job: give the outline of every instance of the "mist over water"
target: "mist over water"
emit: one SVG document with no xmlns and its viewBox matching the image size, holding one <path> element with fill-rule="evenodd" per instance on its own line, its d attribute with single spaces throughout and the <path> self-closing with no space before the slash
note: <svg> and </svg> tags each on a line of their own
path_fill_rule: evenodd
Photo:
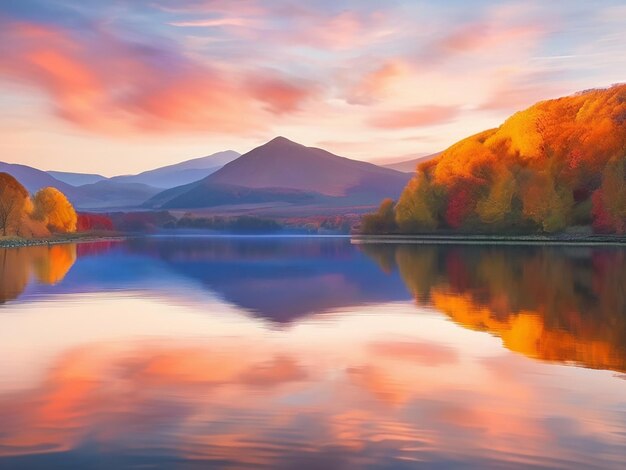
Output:
<svg viewBox="0 0 626 470">
<path fill-rule="evenodd" d="M 626 449 L 626 252 L 623 248 L 466 246 L 458 245 L 352 245 L 348 238 L 168 237 L 0 250 L 0 468 L 414 468 L 420 465 L 437 468 L 622 468 Z"/>
</svg>

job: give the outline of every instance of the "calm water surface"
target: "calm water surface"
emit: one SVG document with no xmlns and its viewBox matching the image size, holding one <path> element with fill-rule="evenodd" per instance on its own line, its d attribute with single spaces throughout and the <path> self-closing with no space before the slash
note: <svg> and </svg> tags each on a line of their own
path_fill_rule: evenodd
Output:
<svg viewBox="0 0 626 470">
<path fill-rule="evenodd" d="M 369 468 L 623 468 L 626 460 L 626 249 L 588 248 L 354 245 L 342 238 L 192 238 L 164 238 L 0 250 L 0 468 Z"/>
</svg>

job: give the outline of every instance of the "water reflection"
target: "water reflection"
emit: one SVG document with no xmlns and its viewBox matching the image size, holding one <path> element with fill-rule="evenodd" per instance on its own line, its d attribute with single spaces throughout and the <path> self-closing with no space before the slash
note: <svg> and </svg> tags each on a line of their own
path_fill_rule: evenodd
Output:
<svg viewBox="0 0 626 470">
<path fill-rule="evenodd" d="M 43 284 L 54 285 L 62 280 L 76 261 L 76 244 L 65 244 L 64 245 L 38 246 L 24 248 L 0 249 L 0 303 L 17 298 L 26 288 L 30 281 L 34 279 Z"/>
<path fill-rule="evenodd" d="M 399 312 L 376 316 L 377 308 L 354 315 L 331 315 L 325 322 L 301 321 L 297 328 L 269 331 L 252 318 L 238 317 L 234 326 L 223 318 L 199 314 L 187 308 L 160 310 L 156 303 L 110 296 L 84 316 L 84 305 L 66 303 L 52 316 L 30 314 L 53 336 L 71 325 L 82 335 L 65 334 L 64 347 L 31 385 L 11 393 L 0 394 L 0 464 L 34 466 L 53 462 L 62 469 L 96 461 L 103 466 L 127 467 L 240 468 L 261 466 L 265 468 L 362 468 L 413 468 L 420 463 L 471 468 L 505 468 L 528 466 L 559 468 L 606 466 L 619 469 L 626 445 L 618 433 L 624 430 L 623 382 L 599 371 L 583 377 L 573 368 L 548 369 L 541 363 L 502 353 L 494 338 L 461 329 L 441 317 Z M 114 331 L 112 324 L 124 319 L 143 328 L 142 338 Z M 15 335 L 28 334 L 29 321 L 12 324 Z M 178 326 L 173 330 L 172 313 Z"/>
<path fill-rule="evenodd" d="M 80 260 L 69 273 L 66 281 L 53 289 L 35 285 L 29 293 L 38 296 L 48 293 L 65 293 L 140 290 L 178 302 L 202 305 L 207 299 L 206 295 L 219 297 L 225 301 L 274 322 L 285 323 L 304 316 L 365 304 L 397 300 L 406 300 L 410 298 L 398 274 L 388 275 L 380 271 L 369 258 L 353 248 L 346 238 L 207 238 L 200 237 L 187 239 L 169 238 L 132 239 L 125 243 L 108 242 L 79 244 L 76 249 Z M 50 258 L 50 264 L 54 265 L 56 261 Z"/>
<path fill-rule="evenodd" d="M 489 332 L 500 337 L 507 348 L 530 357 L 559 362 L 573 362 L 592 368 L 601 368 L 626 371 L 626 252 L 620 248 L 490 247 L 426 245 L 364 245 L 360 248 L 378 262 L 382 269 L 389 272 L 397 269 L 419 305 L 428 305 L 447 315 L 458 324 L 470 329 Z"/>
<path fill-rule="evenodd" d="M 625 344 L 624 251 L 609 249 L 583 249 L 427 246 L 352 246 L 346 239 L 148 239 L 127 242 L 6 250 L 0 287 L 6 302 L 0 308 L 0 468 L 414 468 L 420 466 L 450 468 L 621 468 L 626 451 Z"/>
</svg>

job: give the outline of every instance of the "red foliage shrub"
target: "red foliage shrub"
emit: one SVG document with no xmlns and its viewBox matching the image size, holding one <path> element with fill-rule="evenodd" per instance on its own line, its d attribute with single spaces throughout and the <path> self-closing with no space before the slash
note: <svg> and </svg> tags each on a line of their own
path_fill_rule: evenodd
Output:
<svg viewBox="0 0 626 470">
<path fill-rule="evenodd" d="M 83 231 L 100 230 L 114 230 L 114 226 L 113 223 L 109 217 L 104 215 L 99 214 L 85 213 L 79 213 L 78 216 L 77 226 L 77 230 L 83 232 Z"/>
</svg>

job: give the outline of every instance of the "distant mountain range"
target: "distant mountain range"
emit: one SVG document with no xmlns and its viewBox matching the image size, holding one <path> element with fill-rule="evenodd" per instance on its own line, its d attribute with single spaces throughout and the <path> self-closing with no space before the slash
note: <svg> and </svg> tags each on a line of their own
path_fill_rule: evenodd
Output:
<svg viewBox="0 0 626 470">
<path fill-rule="evenodd" d="M 115 176 L 109 180 L 112 181 L 126 183 L 139 183 L 159 188 L 166 189 L 191 183 L 209 175 L 215 172 L 241 155 L 237 152 L 228 150 L 204 157 L 194 159 L 144 172 L 134 175 Z"/>
<path fill-rule="evenodd" d="M 82 185 L 95 183 L 108 179 L 102 175 L 96 174 L 77 173 L 58 171 L 47 171 L 48 174 L 58 180 L 73 186 L 80 186 Z"/>
<path fill-rule="evenodd" d="M 0 163 L 0 170 L 13 175 L 32 193 L 44 187 L 53 186 L 64 192 L 77 208 L 84 210 L 104 210 L 138 208 L 169 209 L 190 209 L 224 207 L 253 207 L 272 205 L 295 207 L 312 206 L 322 209 L 332 207 L 373 206 L 383 197 L 397 198 L 411 176 L 404 172 L 338 156 L 321 149 L 304 146 L 282 137 L 278 137 L 242 155 L 230 150 L 133 175 L 125 175 L 108 178 L 101 175 L 53 171 L 47 172 L 23 165 Z"/>
</svg>

